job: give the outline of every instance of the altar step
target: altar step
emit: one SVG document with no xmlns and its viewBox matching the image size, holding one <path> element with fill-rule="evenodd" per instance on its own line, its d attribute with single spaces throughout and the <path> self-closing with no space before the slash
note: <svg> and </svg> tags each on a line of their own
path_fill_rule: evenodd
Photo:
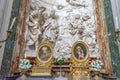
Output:
<svg viewBox="0 0 120 80">
<path fill-rule="evenodd" d="M 28 77 L 24 78 L 23 76 L 23 78 L 19 77 L 7 77 L 4 79 L 2 80 L 54 80 L 54 78 L 52 77 Z"/>
<path fill-rule="evenodd" d="M 57 79 L 57 77 L 29 77 L 25 78 L 15 77 L 7 77 L 3 79 L 0 79 L 1 80 L 60 80 L 60 79 Z M 94 79 L 96 78 L 86 79 L 77 79 L 78 80 L 119 80 L 116 78 L 111 77 L 113 78 L 106 77 L 102 77 L 104 78 Z M 66 78 L 65 79 L 66 80 L 76 80 L 76 79 Z M 61 80 L 62 80 L 63 80 L 62 78 Z"/>
<path fill-rule="evenodd" d="M 55 78 L 47 78 L 43 77 L 45 78 L 39 77 L 29 77 L 24 80 L 55 80 L 53 79 Z M 15 79 L 18 80 L 23 80 L 22 78 L 17 78 L 19 79 Z"/>
</svg>

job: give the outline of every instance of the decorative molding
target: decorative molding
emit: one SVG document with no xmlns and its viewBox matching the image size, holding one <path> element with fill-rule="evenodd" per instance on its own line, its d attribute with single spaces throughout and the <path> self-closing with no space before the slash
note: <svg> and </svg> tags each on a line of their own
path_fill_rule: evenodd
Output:
<svg viewBox="0 0 120 80">
<path fill-rule="evenodd" d="M 17 22 L 18 18 L 17 18 L 14 25 L 13 24 L 13 28 L 10 38 L 6 41 L 4 54 L 3 57 L 1 69 L 0 75 L 5 77 L 8 76 L 9 76 L 9 71 L 10 67 L 13 54 L 14 43 L 16 30 Z M 15 0 L 13 2 L 11 16 L 10 20 L 9 25 L 12 23 L 12 19 L 17 16 L 18 16 L 20 4 L 20 0 L 17 1 Z"/>
<path fill-rule="evenodd" d="M 105 73 L 109 75 L 112 75 L 112 69 L 110 55 L 109 47 L 108 40 L 107 29 L 105 20 L 104 9 L 103 4 L 103 0 L 93 0 L 94 2 L 95 8 L 94 6 L 96 16 L 95 20 L 96 18 L 96 24 L 97 28 L 96 26 L 97 31 L 96 29 L 97 41 L 98 42 L 100 49 L 100 53 L 101 59 L 103 63 L 104 66 L 101 71 L 103 73 Z"/>
<path fill-rule="evenodd" d="M 11 65 L 10 72 L 11 75 L 16 72 L 18 71 L 18 65 L 17 65 L 13 63 L 17 63 L 15 62 L 20 60 L 19 59 L 24 57 L 24 49 L 26 48 L 24 48 L 26 44 L 25 45 L 24 33 L 25 35 L 26 25 L 25 27 L 26 20 L 25 22 L 26 18 L 29 5 L 27 4 L 29 4 L 29 0 L 22 0 L 20 9 L 19 14 L 18 25 L 17 26 L 15 40 L 14 51 L 13 52 L 12 61 Z"/>
<path fill-rule="evenodd" d="M 119 66 L 120 68 L 120 63 L 119 59 L 120 59 L 119 51 L 116 38 L 115 31 L 115 26 L 114 28 L 115 24 L 114 26 L 113 15 L 112 8 L 110 0 L 103 0 L 104 4 L 104 10 L 106 19 L 107 29 L 108 34 L 111 34 L 108 36 L 109 42 L 109 46 L 111 58 L 113 70 L 113 73 L 118 77 L 120 77 L 120 71 Z"/>
</svg>

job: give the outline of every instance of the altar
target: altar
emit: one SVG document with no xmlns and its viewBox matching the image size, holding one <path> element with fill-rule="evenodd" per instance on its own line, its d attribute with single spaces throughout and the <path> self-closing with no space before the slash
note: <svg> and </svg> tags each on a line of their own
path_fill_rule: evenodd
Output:
<svg viewBox="0 0 120 80">
<path fill-rule="evenodd" d="M 110 60 L 108 44 L 107 35 L 106 25 L 104 19 L 104 14 L 102 9 L 101 8 L 102 2 L 98 1 L 90 0 L 29 0 L 26 4 L 22 5 L 20 15 L 19 22 L 15 46 L 14 50 L 14 54 L 13 61 L 14 63 L 17 59 L 17 64 L 12 64 L 11 67 L 11 75 L 12 75 L 16 72 L 22 72 L 24 68 L 23 66 L 19 66 L 20 62 L 20 59 L 24 59 L 23 63 L 20 64 L 23 65 L 26 60 L 28 61 L 29 65 L 30 66 L 25 67 L 28 71 L 29 76 L 42 76 L 44 77 L 49 76 L 53 76 L 57 77 L 61 76 L 66 77 L 78 79 L 81 78 L 85 78 L 89 79 L 93 76 L 97 76 L 96 75 L 100 77 L 105 74 L 108 76 L 112 76 L 111 60 Z"/>
</svg>

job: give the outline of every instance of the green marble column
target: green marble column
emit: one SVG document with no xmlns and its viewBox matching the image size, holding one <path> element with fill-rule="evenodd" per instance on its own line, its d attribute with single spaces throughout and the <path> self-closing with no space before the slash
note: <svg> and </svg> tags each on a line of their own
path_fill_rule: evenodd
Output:
<svg viewBox="0 0 120 80">
<path fill-rule="evenodd" d="M 110 0 L 104 0 L 104 7 L 106 20 L 107 26 L 108 34 L 111 34 L 108 36 L 109 40 L 109 46 L 111 57 L 113 69 L 113 74 L 114 74 L 118 77 L 120 77 L 120 58 L 118 46 L 116 38 L 115 29 L 115 27 L 113 19 L 112 9 Z"/>
<path fill-rule="evenodd" d="M 22 0 L 14 0 L 13 3 L 11 15 L 9 26 L 10 26 L 14 17 L 16 17 L 17 18 L 13 26 L 11 35 L 10 36 L 10 37 L 6 42 L 4 53 L 3 57 L 2 64 L 0 72 L 0 78 L 3 77 L 8 76 L 9 75 L 9 71 L 11 63 L 13 53 L 14 45 L 16 30 L 18 21 L 19 13 L 20 4 Z"/>
</svg>

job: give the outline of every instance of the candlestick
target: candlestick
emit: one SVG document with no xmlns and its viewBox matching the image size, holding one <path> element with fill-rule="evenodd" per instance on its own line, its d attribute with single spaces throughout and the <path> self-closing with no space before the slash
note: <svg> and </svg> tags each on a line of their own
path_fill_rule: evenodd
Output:
<svg viewBox="0 0 120 80">
<path fill-rule="evenodd" d="M 115 26 L 115 30 L 118 31 L 119 31 L 118 19 L 116 15 Z"/>
<path fill-rule="evenodd" d="M 11 25 L 8 30 L 11 30 L 13 26 L 16 19 L 16 17 L 14 17 L 14 18 Z"/>
</svg>

